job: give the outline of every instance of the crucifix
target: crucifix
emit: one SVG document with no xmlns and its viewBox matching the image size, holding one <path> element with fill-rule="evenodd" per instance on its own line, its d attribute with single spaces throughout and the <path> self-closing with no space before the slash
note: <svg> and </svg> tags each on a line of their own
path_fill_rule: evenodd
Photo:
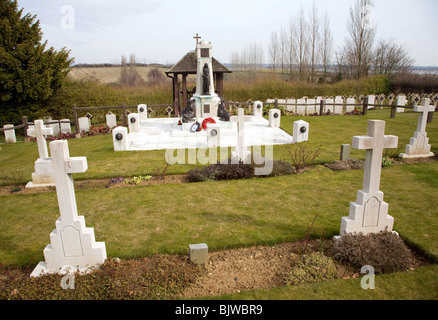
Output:
<svg viewBox="0 0 438 320">
<path fill-rule="evenodd" d="M 404 158 L 408 158 L 433 157 L 435 153 L 431 152 L 430 153 L 431 145 L 427 143 L 429 142 L 429 138 L 427 138 L 426 126 L 429 112 L 435 112 L 435 106 L 430 104 L 430 98 L 425 98 L 421 100 L 421 105 L 414 106 L 414 111 L 419 112 L 419 116 L 417 125 L 417 129 L 414 133 L 414 137 L 410 138 L 410 143 L 406 146 L 405 153 L 401 153 L 398 157 Z"/>
<path fill-rule="evenodd" d="M 196 39 L 196 45 L 198 45 L 199 41 L 197 40 L 201 39 L 200 35 L 199 37 L 197 32 L 196 36 L 192 37 L 195 39 Z"/>
<path fill-rule="evenodd" d="M 366 150 L 363 187 L 363 192 L 372 193 L 378 192 L 380 184 L 380 180 L 382 164 L 383 148 L 396 148 L 398 143 L 398 137 L 391 135 L 384 135 L 385 126 L 385 122 L 380 120 L 370 120 L 368 123 L 368 127 L 367 136 L 354 136 L 352 143 L 353 148 Z"/>
<path fill-rule="evenodd" d="M 384 230 L 391 231 L 393 226 L 394 218 L 387 214 L 388 210 L 388 204 L 383 201 L 383 192 L 379 191 L 381 172 L 383 148 L 396 148 L 398 143 L 398 137 L 391 135 L 384 135 L 385 126 L 385 122 L 380 120 L 368 120 L 367 136 L 353 136 L 352 146 L 356 149 L 366 149 L 363 186 L 362 190 L 358 190 L 356 202 L 350 204 L 350 211 L 348 217 L 343 217 L 341 221 L 341 235 L 345 233 L 357 233 L 361 232 L 364 234 L 373 233 L 377 233 Z"/>
<path fill-rule="evenodd" d="M 230 118 L 231 122 L 236 122 L 237 124 L 237 135 L 238 137 L 236 149 L 236 155 L 239 161 L 242 162 L 246 162 L 248 155 L 250 155 L 245 144 L 244 134 L 245 122 L 251 122 L 253 117 L 249 116 L 245 116 L 244 113 L 244 108 L 238 108 L 238 115 Z"/>
<path fill-rule="evenodd" d="M 34 128 L 28 129 L 27 130 L 27 134 L 30 136 L 36 137 L 38 148 L 39 154 L 39 158 L 48 158 L 48 151 L 45 136 L 49 135 L 53 135 L 53 130 L 52 128 L 48 128 L 44 126 L 43 120 L 35 120 L 34 123 Z"/>
<path fill-rule="evenodd" d="M 95 242 L 93 228 L 87 228 L 85 225 L 85 220 L 83 216 L 78 216 L 72 174 L 84 172 L 88 169 L 86 157 L 69 157 L 68 144 L 66 140 L 58 140 L 50 143 L 51 158 L 38 159 L 35 164 L 36 169 L 44 174 L 52 174 L 54 178 L 60 214 L 60 218 L 56 222 L 56 229 L 50 234 L 51 244 L 47 245 L 44 250 L 45 262 L 40 262 L 31 274 L 31 277 L 39 276 L 43 273 L 56 273 L 66 266 L 71 266 L 83 271 L 90 267 L 96 266 L 103 263 L 106 258 L 105 242 Z"/>
</svg>

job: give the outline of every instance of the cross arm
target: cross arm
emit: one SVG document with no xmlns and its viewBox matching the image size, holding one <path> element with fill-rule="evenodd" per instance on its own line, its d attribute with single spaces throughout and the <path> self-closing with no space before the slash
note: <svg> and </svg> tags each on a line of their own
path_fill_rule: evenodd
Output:
<svg viewBox="0 0 438 320">
<path fill-rule="evenodd" d="M 66 172 L 69 173 L 80 173 L 85 172 L 88 168 L 87 160 L 86 157 L 71 157 L 65 162 Z"/>
<path fill-rule="evenodd" d="M 352 145 L 353 148 L 360 149 L 373 149 L 375 146 L 375 139 L 374 137 L 366 136 L 353 136 Z M 398 144 L 398 137 L 393 135 L 385 135 L 383 138 L 383 148 L 396 148 Z"/>
</svg>

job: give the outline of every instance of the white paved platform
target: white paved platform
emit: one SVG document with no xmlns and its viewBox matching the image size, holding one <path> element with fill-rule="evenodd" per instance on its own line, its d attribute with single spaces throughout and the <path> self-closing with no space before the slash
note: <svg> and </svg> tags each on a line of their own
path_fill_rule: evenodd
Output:
<svg viewBox="0 0 438 320">
<path fill-rule="evenodd" d="M 171 149 L 202 148 L 208 148 L 207 141 L 207 131 L 203 129 L 199 132 L 194 133 L 183 130 L 182 125 L 178 125 L 178 118 L 153 118 L 140 121 L 140 128 L 138 133 L 129 133 L 128 138 L 128 150 L 148 150 Z M 266 118 L 252 116 L 252 122 L 245 122 L 245 143 L 247 146 L 270 145 L 277 145 L 293 143 L 292 136 L 279 128 L 273 128 L 269 127 L 269 122 Z M 220 140 L 219 147 L 234 147 L 237 143 L 237 123 L 223 122 L 218 119 L 215 119 L 220 128 Z"/>
</svg>

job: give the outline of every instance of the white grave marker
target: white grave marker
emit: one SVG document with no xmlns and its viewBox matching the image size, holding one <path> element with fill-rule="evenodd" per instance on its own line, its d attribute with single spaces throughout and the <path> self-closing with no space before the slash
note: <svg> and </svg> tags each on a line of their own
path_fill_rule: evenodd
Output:
<svg viewBox="0 0 438 320">
<path fill-rule="evenodd" d="M 62 122 L 60 123 L 60 127 L 61 133 L 71 133 L 71 126 L 69 121 L 71 120 L 68 119 L 61 119 L 61 121 L 65 121 L 67 122 Z"/>
<path fill-rule="evenodd" d="M 244 108 L 238 108 L 238 116 L 234 116 L 230 117 L 231 122 L 237 122 L 237 133 L 238 139 L 237 144 L 235 148 L 235 152 L 232 152 L 232 158 L 237 158 L 239 162 L 250 163 L 251 159 L 251 152 L 247 148 L 245 144 L 244 137 L 244 122 L 252 122 L 252 116 L 244 116 Z"/>
<path fill-rule="evenodd" d="M 108 112 L 106 115 L 106 122 L 107 126 L 111 129 L 115 128 L 117 126 L 116 115 L 111 112 Z"/>
<path fill-rule="evenodd" d="M 147 109 L 147 105 L 145 104 L 139 104 L 137 107 L 138 111 L 139 119 L 140 120 L 142 121 L 147 120 L 147 114 L 148 116 Z"/>
<path fill-rule="evenodd" d="M 81 132 L 83 131 L 88 132 L 90 129 L 90 119 L 87 117 L 81 117 L 78 119 L 79 125 L 79 131 Z"/>
<path fill-rule="evenodd" d="M 6 143 L 16 143 L 16 140 L 15 129 L 4 130 L 5 139 Z M 3 125 L 3 128 L 6 129 L 10 128 L 14 128 L 14 125 L 12 124 L 7 124 Z"/>
<path fill-rule="evenodd" d="M 396 148 L 398 143 L 398 137 L 391 135 L 384 135 L 385 126 L 385 122 L 380 120 L 368 120 L 368 136 L 353 136 L 352 146 L 357 149 L 366 149 L 363 186 L 362 190 L 358 190 L 356 203 L 350 203 L 349 217 L 342 217 L 340 233 L 342 235 L 348 233 L 361 233 L 366 234 L 373 233 L 377 233 L 381 231 L 392 231 L 394 221 L 393 217 L 387 214 L 388 210 L 388 204 L 383 201 L 383 192 L 379 191 L 382 163 L 383 148 Z"/>
<path fill-rule="evenodd" d="M 418 120 L 417 129 L 414 133 L 414 137 L 410 138 L 410 143 L 406 146 L 405 153 L 401 153 L 398 157 L 405 158 L 410 158 L 433 157 L 434 153 L 430 151 L 432 145 L 428 144 L 429 140 L 427 136 L 426 128 L 428 113 L 435 111 L 435 106 L 430 105 L 430 98 L 425 98 L 421 100 L 421 105 L 414 106 L 414 111 L 419 112 L 419 116 Z"/>
<path fill-rule="evenodd" d="M 281 111 L 278 109 L 270 109 L 269 112 L 269 127 L 274 128 L 280 128 Z"/>
<path fill-rule="evenodd" d="M 86 171 L 88 167 L 86 157 L 69 157 L 68 144 L 66 140 L 58 140 L 50 143 L 51 159 L 38 159 L 35 165 L 41 172 L 48 174 L 53 174 L 55 181 L 60 214 L 60 218 L 56 221 L 56 227 L 50 235 L 51 244 L 48 244 L 44 250 L 45 262 L 40 262 L 32 272 L 31 277 L 36 277 L 45 273 L 59 273 L 69 265 L 80 272 L 85 272 L 90 268 L 103 264 L 107 257 L 106 250 L 104 242 L 95 242 L 94 229 L 85 227 L 85 220 L 83 216 L 78 216 L 72 174 Z"/>
<path fill-rule="evenodd" d="M 253 115 L 258 117 L 262 117 L 263 115 L 263 102 L 259 101 L 255 101 L 253 104 Z"/>
<path fill-rule="evenodd" d="M 294 121 L 293 126 L 293 142 L 296 143 L 302 142 L 304 141 L 308 141 L 309 133 L 309 123 L 305 121 L 301 120 L 297 120 L 299 121 Z"/>
<path fill-rule="evenodd" d="M 400 95 L 396 97 L 396 105 L 399 106 L 406 106 L 407 100 L 406 101 L 406 96 L 402 95 Z M 397 113 L 401 113 L 405 111 L 405 108 L 399 107 L 397 107 L 396 110 Z"/>
<path fill-rule="evenodd" d="M 53 127 L 45 127 L 43 120 L 35 120 L 32 128 L 27 129 L 27 133 L 29 136 L 36 137 L 39 155 L 39 159 L 45 159 L 49 158 L 46 139 L 45 136 L 49 135 L 53 135 Z M 32 175 L 32 180 L 26 184 L 26 188 L 49 186 L 54 186 L 54 179 L 52 174 L 47 174 L 43 172 L 39 172 L 35 162 L 35 171 Z"/>
</svg>

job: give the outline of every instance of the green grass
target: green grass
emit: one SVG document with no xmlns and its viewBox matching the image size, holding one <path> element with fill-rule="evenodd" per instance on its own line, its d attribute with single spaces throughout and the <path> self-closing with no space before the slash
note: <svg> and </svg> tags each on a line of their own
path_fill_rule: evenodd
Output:
<svg viewBox="0 0 438 320">
<path fill-rule="evenodd" d="M 87 226 L 95 228 L 96 241 L 105 241 L 109 257 L 131 258 L 149 256 L 155 253 L 186 254 L 189 243 L 207 242 L 211 251 L 257 244 L 272 244 L 303 239 L 314 217 L 319 213 L 310 237 L 318 238 L 323 234 L 328 238 L 339 233 L 341 217 L 348 215 L 350 202 L 356 201 L 356 191 L 362 187 L 363 170 L 333 172 L 321 165 L 302 174 L 271 178 L 258 178 L 247 180 L 147 186 L 130 186 L 122 188 L 78 189 L 76 195 L 79 214 L 85 216 Z M 389 212 L 395 219 L 394 229 L 408 242 L 424 251 L 432 257 L 438 259 L 437 209 L 436 200 L 438 185 L 438 161 L 423 163 L 397 165 L 383 169 L 380 190 L 384 192 L 384 199 L 389 205 Z M 49 236 L 59 215 L 55 192 L 0 196 L 0 262 L 5 265 L 14 266 L 34 265 L 43 259 L 43 249 L 50 241 Z M 342 280 L 297 287 L 286 287 L 246 292 L 240 295 L 223 297 L 234 299 L 330 299 L 334 297 L 351 299 L 398 299 L 437 298 L 437 266 L 433 265 L 408 272 L 377 276 L 376 290 L 362 290 L 358 279 Z M 302 118 L 310 123 L 310 139 L 307 143 L 309 150 L 321 146 L 321 153 L 317 160 L 320 164 L 338 159 L 340 144 L 351 143 L 352 136 L 366 134 L 367 119 L 386 119 L 386 134 L 399 135 L 399 145 L 408 143 L 416 128 L 417 115 L 412 113 L 398 114 L 395 119 L 389 119 L 389 111 L 369 111 L 368 116 L 282 117 L 282 127 L 291 134 L 293 121 Z M 155 170 L 165 168 L 164 151 L 113 152 L 111 135 L 69 140 L 70 156 L 86 156 L 89 168 L 84 174 L 74 174 L 74 180 L 153 174 Z M 36 144 L 17 143 L 12 145 L 3 145 L 0 154 L 0 171 L 3 175 L 18 171 L 24 171 L 24 183 L 28 181 L 38 154 Z M 438 126 L 436 121 L 427 128 L 433 152 L 438 152 Z M 274 146 L 275 158 L 288 160 L 289 156 L 284 146 Z M 195 165 L 173 165 L 168 173 L 183 174 Z M 364 159 L 364 151 L 353 150 L 352 158 Z"/>
</svg>

